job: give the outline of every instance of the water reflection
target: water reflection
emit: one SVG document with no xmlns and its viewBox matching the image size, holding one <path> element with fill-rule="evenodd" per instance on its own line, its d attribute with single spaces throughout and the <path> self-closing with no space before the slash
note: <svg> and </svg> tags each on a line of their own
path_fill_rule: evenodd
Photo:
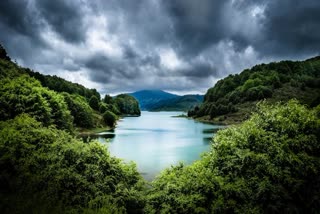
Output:
<svg viewBox="0 0 320 214">
<path fill-rule="evenodd" d="M 115 138 L 115 133 L 111 131 L 109 132 L 104 132 L 96 134 L 83 134 L 79 136 L 83 141 L 83 142 L 88 143 L 91 141 L 96 140 L 100 141 L 99 142 L 103 141 L 107 142 L 109 138 L 110 139 Z M 102 140 L 103 139 L 105 140 Z"/>
</svg>

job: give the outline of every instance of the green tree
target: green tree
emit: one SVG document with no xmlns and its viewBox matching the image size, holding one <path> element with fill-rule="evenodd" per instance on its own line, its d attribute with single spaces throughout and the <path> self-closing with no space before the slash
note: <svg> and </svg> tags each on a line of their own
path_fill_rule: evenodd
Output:
<svg viewBox="0 0 320 214">
<path fill-rule="evenodd" d="M 205 154 L 200 161 L 186 167 L 182 165 L 166 170 L 152 182 L 153 188 L 148 191 L 148 205 L 146 209 L 148 213 L 164 213 L 168 212 L 177 213 L 263 213 L 317 213 L 320 205 L 320 200 L 318 196 L 320 191 L 320 137 L 319 133 L 320 127 L 320 105 L 313 111 L 293 100 L 285 104 L 270 105 L 264 102 L 258 104 L 258 110 L 252 117 L 241 125 L 230 127 L 218 132 L 214 139 L 211 151 Z"/>
<path fill-rule="evenodd" d="M 53 124 L 62 129 L 72 129 L 72 118 L 65 102 L 62 96 L 52 91 L 42 87 L 40 83 L 34 79 L 26 75 L 22 75 L 18 77 L 13 79 L 7 78 L 0 80 L 0 85 L 2 86 L 0 89 L 0 120 L 12 119 L 16 116 L 22 113 L 27 113 L 34 117 L 39 121 L 43 122 L 43 124 L 47 126 Z"/>
<path fill-rule="evenodd" d="M 85 98 L 77 94 L 73 94 L 71 95 L 65 92 L 61 93 L 64 97 L 65 101 L 67 104 L 72 116 L 73 116 L 75 126 L 85 128 L 90 128 L 94 127 L 94 115 L 92 110 Z"/>
<path fill-rule="evenodd" d="M 0 43 L 0 59 L 2 59 L 6 60 L 11 61 L 10 57 L 8 56 L 6 51 L 2 45 Z"/>
<path fill-rule="evenodd" d="M 114 100 L 115 103 L 121 114 L 128 115 L 139 115 L 141 114 L 138 101 L 133 97 L 129 95 L 125 94 L 121 94 L 117 96 L 116 96 Z"/>
<path fill-rule="evenodd" d="M 114 127 L 116 123 L 117 117 L 114 113 L 110 111 L 106 111 L 103 115 L 104 122 L 109 126 L 112 127 Z"/>
<path fill-rule="evenodd" d="M 109 104 L 113 104 L 113 99 L 110 95 L 106 94 L 103 100 L 104 103 Z"/>
<path fill-rule="evenodd" d="M 99 102 L 100 102 L 98 98 L 97 97 L 93 95 L 89 100 L 89 104 L 91 108 L 97 111 L 99 111 Z"/>
<path fill-rule="evenodd" d="M 117 158 L 111 157 L 106 147 L 97 142 L 84 143 L 76 139 L 66 132 L 52 127 L 43 127 L 41 123 L 26 114 L 21 114 L 14 119 L 0 123 L 0 207 L 1 213 L 23 213 L 27 212 L 34 213 L 95 213 L 99 211 L 111 210 L 115 213 L 126 213 L 130 212 L 141 213 L 145 203 L 143 193 L 143 181 L 134 164 L 125 164 Z M 100 206 L 109 206 L 104 208 Z"/>
</svg>

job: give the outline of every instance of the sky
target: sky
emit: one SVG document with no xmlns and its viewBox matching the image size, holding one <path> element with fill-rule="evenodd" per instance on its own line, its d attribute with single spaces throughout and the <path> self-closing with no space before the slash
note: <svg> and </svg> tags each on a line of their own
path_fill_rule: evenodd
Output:
<svg viewBox="0 0 320 214">
<path fill-rule="evenodd" d="M 256 64 L 284 60 L 303 60 L 320 54 L 320 0 L 153 0 L 5 0 L 0 0 L 0 42 L 6 49 L 11 58 L 19 64 L 44 74 L 57 75 L 70 81 L 79 83 L 90 88 L 96 88 L 101 94 L 115 94 L 146 89 L 159 89 L 179 94 L 204 93 L 220 79 L 232 74 L 239 73 L 245 68 L 249 68 Z"/>
</svg>

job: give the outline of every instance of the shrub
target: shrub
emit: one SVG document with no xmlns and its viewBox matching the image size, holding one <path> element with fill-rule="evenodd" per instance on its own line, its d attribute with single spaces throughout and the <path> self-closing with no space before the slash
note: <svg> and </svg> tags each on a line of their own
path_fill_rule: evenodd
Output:
<svg viewBox="0 0 320 214">
<path fill-rule="evenodd" d="M 103 115 L 104 123 L 105 121 L 106 125 L 111 126 L 109 127 L 114 127 L 116 123 L 117 117 L 114 113 L 110 111 L 106 111 Z"/>
</svg>

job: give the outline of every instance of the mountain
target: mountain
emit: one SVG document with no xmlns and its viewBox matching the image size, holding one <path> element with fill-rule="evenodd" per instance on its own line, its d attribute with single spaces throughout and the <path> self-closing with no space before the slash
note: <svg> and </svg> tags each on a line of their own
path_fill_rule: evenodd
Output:
<svg viewBox="0 0 320 214">
<path fill-rule="evenodd" d="M 202 95 L 183 95 L 185 96 L 180 96 L 173 98 L 160 101 L 156 103 L 149 107 L 149 110 L 152 111 L 187 111 L 199 105 L 203 102 L 204 96 Z"/>
<path fill-rule="evenodd" d="M 303 61 L 286 61 L 274 62 L 267 64 L 256 65 L 250 69 L 246 69 L 239 74 L 231 75 L 217 82 L 213 87 L 209 89 L 205 95 L 203 104 L 188 112 L 188 115 L 203 120 L 207 120 L 215 122 L 228 123 L 240 122 L 246 119 L 255 109 L 255 104 L 262 100 L 272 103 L 294 99 L 310 107 L 314 107 L 320 103 L 320 56 Z"/>
<path fill-rule="evenodd" d="M 159 102 L 160 101 L 167 100 L 169 99 L 178 97 L 178 95 L 173 94 L 160 90 L 140 90 L 142 91 L 138 91 L 128 94 L 136 98 L 139 102 L 141 110 L 149 110 L 150 106 L 151 106 Z"/>
<path fill-rule="evenodd" d="M 143 90 L 128 94 L 134 97 L 139 101 L 141 110 L 154 111 L 187 111 L 196 106 L 201 104 L 203 101 L 204 96 L 202 95 L 187 95 L 181 96 L 173 94 L 160 90 Z"/>
</svg>

